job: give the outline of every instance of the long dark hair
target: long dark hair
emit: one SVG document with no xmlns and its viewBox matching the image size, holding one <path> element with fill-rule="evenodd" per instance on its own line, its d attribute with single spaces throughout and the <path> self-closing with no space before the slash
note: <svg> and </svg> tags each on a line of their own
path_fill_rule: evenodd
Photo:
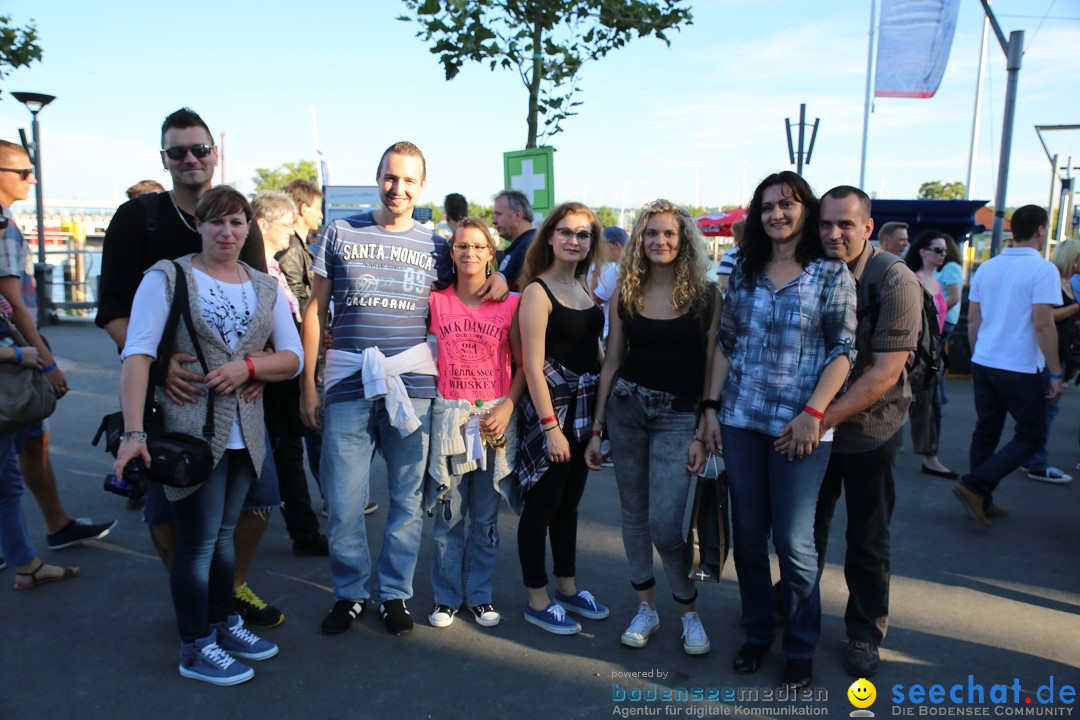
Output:
<svg viewBox="0 0 1080 720">
<path fill-rule="evenodd" d="M 940 238 L 944 239 L 946 243 L 947 248 L 950 238 L 947 234 L 936 230 L 927 230 L 920 233 L 909 247 L 905 258 L 905 262 L 912 271 L 917 273 L 921 270 L 923 265 L 921 251 L 929 248 L 931 243 L 935 239 Z"/>
<path fill-rule="evenodd" d="M 565 202 L 558 206 L 545 218 L 527 250 L 518 282 L 523 289 L 532 279 L 551 266 L 554 260 L 554 252 L 550 243 L 559 222 L 566 216 L 572 214 L 579 214 L 588 217 L 592 238 L 586 255 L 575 267 L 575 276 L 580 278 L 586 273 L 595 255 L 597 245 L 603 241 L 602 233 L 603 227 L 594 211 L 589 207 L 579 202 Z"/>
<path fill-rule="evenodd" d="M 775 185 L 782 185 L 788 188 L 793 198 L 805 207 L 805 222 L 795 252 L 795 259 L 804 267 L 824 255 L 817 229 L 819 217 L 819 202 L 807 182 L 799 175 L 791 171 L 782 171 L 768 175 L 756 188 L 748 208 L 743 238 L 739 246 L 739 253 L 744 282 L 747 287 L 752 287 L 772 257 L 772 245 L 762 222 L 762 211 L 763 195 L 766 189 Z"/>
</svg>

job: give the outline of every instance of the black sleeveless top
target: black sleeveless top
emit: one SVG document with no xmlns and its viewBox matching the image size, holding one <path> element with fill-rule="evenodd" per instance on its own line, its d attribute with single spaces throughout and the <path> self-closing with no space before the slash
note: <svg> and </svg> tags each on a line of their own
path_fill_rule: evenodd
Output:
<svg viewBox="0 0 1080 720">
<path fill-rule="evenodd" d="M 621 368 L 620 377 L 649 389 L 671 393 L 677 396 L 702 397 L 706 361 L 704 332 L 697 314 L 689 312 L 676 318 L 660 320 L 634 314 L 623 318 L 623 326 L 627 341 L 627 353 Z"/>
<path fill-rule="evenodd" d="M 600 335 L 603 329 L 604 321 L 603 309 L 596 305 L 584 310 L 578 310 L 562 305 L 542 279 L 537 278 L 533 282 L 539 283 L 547 294 L 552 306 L 552 311 L 548 321 L 545 338 L 545 356 L 553 359 L 568 369 L 578 374 L 599 372 L 598 352 Z"/>
</svg>

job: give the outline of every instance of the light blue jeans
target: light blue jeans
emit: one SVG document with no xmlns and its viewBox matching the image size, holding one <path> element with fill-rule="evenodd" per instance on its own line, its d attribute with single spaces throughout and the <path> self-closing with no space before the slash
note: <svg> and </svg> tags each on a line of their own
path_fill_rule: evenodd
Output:
<svg viewBox="0 0 1080 720">
<path fill-rule="evenodd" d="M 16 432 L 0 432 L 0 552 L 8 564 L 14 566 L 28 564 L 36 555 L 31 544 L 31 540 L 21 502 L 21 498 L 24 492 L 24 482 L 18 465 L 15 444 Z"/>
<path fill-rule="evenodd" d="M 621 506 L 623 542 L 630 568 L 630 579 L 635 589 L 647 589 L 653 582 L 653 545 L 659 552 L 672 593 L 677 601 L 689 602 L 697 595 L 683 556 L 682 523 L 691 476 L 686 469 L 689 445 L 696 428 L 696 402 L 681 412 L 672 408 L 673 395 L 620 379 L 616 383 L 608 400 L 607 421 Z"/>
<path fill-rule="evenodd" d="M 328 404 L 324 410 L 324 429 L 320 471 L 322 487 L 327 504 L 331 570 L 336 598 L 347 600 L 367 599 L 374 592 L 381 600 L 410 598 L 422 531 L 421 495 L 429 441 L 431 399 L 409 398 L 422 427 L 404 438 L 392 425 L 383 400 L 352 400 Z M 389 505 L 381 550 L 377 561 L 375 583 L 371 582 L 371 561 L 363 510 L 369 502 L 370 465 L 377 449 L 386 460 L 389 491 Z"/>
<path fill-rule="evenodd" d="M 435 603 L 457 608 L 464 602 L 469 606 L 492 603 L 493 578 L 499 546 L 498 515 L 500 496 L 493 486 L 494 450 L 487 448 L 487 470 L 478 469 L 465 474 L 447 496 L 446 501 L 435 506 L 433 535 L 434 549 L 431 577 Z"/>
</svg>

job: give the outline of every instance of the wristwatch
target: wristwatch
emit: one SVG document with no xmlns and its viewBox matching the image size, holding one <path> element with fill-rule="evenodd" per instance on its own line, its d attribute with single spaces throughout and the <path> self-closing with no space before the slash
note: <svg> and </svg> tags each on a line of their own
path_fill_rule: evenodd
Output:
<svg viewBox="0 0 1080 720">
<path fill-rule="evenodd" d="M 147 439 L 147 433 L 143 431 L 129 431 L 121 434 L 121 441 L 135 440 L 135 441 L 146 444 Z"/>
</svg>

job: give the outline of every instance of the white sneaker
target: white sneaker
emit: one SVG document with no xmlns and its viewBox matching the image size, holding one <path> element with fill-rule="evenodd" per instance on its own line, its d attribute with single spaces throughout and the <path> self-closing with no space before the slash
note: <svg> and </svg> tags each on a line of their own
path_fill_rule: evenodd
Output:
<svg viewBox="0 0 1080 720">
<path fill-rule="evenodd" d="M 1027 478 L 1053 484 L 1067 484 L 1072 480 L 1072 476 L 1055 467 L 1050 466 L 1041 472 L 1028 472 Z"/>
<path fill-rule="evenodd" d="M 710 643 L 697 613 L 692 611 L 682 615 L 683 631 L 682 635 L 684 651 L 690 655 L 702 655 L 710 652 Z"/>
<path fill-rule="evenodd" d="M 658 613 L 646 602 L 642 602 L 637 613 L 621 637 L 622 644 L 632 647 L 639 648 L 644 647 L 648 642 L 649 637 L 655 633 L 659 628 L 660 623 Z"/>
</svg>

